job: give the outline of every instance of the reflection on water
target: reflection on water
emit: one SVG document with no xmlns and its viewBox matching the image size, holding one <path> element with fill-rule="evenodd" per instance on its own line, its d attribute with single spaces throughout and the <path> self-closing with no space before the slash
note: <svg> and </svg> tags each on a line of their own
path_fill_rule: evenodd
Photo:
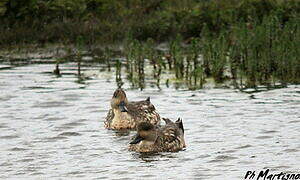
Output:
<svg viewBox="0 0 300 180">
<path fill-rule="evenodd" d="M 248 170 L 260 170 L 268 168 L 273 171 L 299 172 L 300 124 L 300 93 L 299 86 L 290 86 L 286 88 L 257 92 L 241 92 L 231 89 L 206 89 L 195 91 L 177 90 L 173 87 L 161 86 L 161 90 L 154 86 L 147 87 L 142 92 L 137 89 L 131 89 L 127 81 L 123 86 L 126 90 L 130 100 L 144 99 L 149 96 L 163 117 L 168 117 L 172 119 L 183 118 L 187 146 L 186 150 L 175 153 L 142 154 L 128 151 L 127 146 L 135 132 L 125 131 L 111 131 L 103 128 L 103 122 L 109 107 L 109 102 L 113 92 L 117 86 L 114 72 L 99 72 L 100 67 L 82 67 L 82 73 L 87 76 L 78 79 L 76 64 L 65 64 L 61 67 L 62 73 L 60 78 L 51 73 L 54 65 L 44 64 L 34 64 L 25 66 L 11 67 L 7 65 L 0 65 L 0 178 L 68 178 L 79 177 L 88 179 L 135 178 L 143 178 L 156 179 L 161 178 L 161 174 L 171 179 L 195 179 L 242 179 Z"/>
</svg>

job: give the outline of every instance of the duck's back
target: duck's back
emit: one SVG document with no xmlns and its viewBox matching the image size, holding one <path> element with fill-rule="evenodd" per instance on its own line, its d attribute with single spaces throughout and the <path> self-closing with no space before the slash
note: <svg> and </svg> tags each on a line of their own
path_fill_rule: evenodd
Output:
<svg viewBox="0 0 300 180">
<path fill-rule="evenodd" d="M 127 102 L 126 107 L 128 112 L 114 112 L 114 110 L 110 109 L 107 115 L 105 122 L 104 121 L 105 128 L 112 129 L 135 129 L 136 125 L 140 122 L 146 121 L 154 125 L 156 125 L 160 123 L 160 117 L 155 108 L 153 104 L 151 103 L 149 97 L 148 99 L 143 101 Z"/>
<path fill-rule="evenodd" d="M 141 101 L 129 102 L 127 106 L 128 112 L 131 116 L 136 122 L 137 123 L 144 121 L 150 122 L 150 123 L 154 125 L 159 124 L 160 120 L 160 117 L 156 110 L 154 106 L 150 101 L 151 100 L 144 100 L 146 101 Z"/>
<path fill-rule="evenodd" d="M 181 129 L 174 123 L 172 122 L 167 124 L 160 130 L 160 134 L 158 138 L 158 146 L 160 147 L 160 151 L 169 151 L 171 152 L 178 151 L 184 148 L 185 146 L 184 136 L 183 131 L 179 130 Z"/>
</svg>

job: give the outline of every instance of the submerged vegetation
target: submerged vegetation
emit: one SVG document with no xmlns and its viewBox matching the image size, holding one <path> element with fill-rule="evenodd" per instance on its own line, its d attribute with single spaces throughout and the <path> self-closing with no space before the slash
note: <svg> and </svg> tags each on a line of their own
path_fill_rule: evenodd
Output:
<svg viewBox="0 0 300 180">
<path fill-rule="evenodd" d="M 207 82 L 212 80 L 218 84 L 228 83 L 238 89 L 255 88 L 260 85 L 268 87 L 285 86 L 289 83 L 300 84 L 300 1 L 296 0 L 176 0 L 172 1 L 152 0 L 147 1 L 139 0 L 127 1 L 93 0 L 37 0 L 21 1 L 5 0 L 0 2 L 0 33 L 0 46 L 3 50 L 29 44 L 36 44 L 42 47 L 47 44 L 58 43 L 65 49 L 73 46 L 78 50 L 69 57 L 78 63 L 78 75 L 81 75 L 80 68 L 82 56 L 81 49 L 89 51 L 95 61 L 106 63 L 109 71 L 112 67 L 116 67 L 116 80 L 121 87 L 122 83 L 121 69 L 125 67 L 127 78 L 131 81 L 133 86 L 143 88 L 146 76 L 151 76 L 159 87 L 164 73 L 170 72 L 174 75 L 166 80 L 166 85 L 170 81 L 184 83 L 191 89 L 203 88 Z M 116 58 L 114 44 L 122 45 L 121 55 L 125 60 L 111 61 Z M 166 43 L 166 48 L 160 48 L 161 43 Z M 57 60 L 57 72 L 58 66 L 64 60 Z M 146 72 L 150 67 L 151 75 Z"/>
</svg>

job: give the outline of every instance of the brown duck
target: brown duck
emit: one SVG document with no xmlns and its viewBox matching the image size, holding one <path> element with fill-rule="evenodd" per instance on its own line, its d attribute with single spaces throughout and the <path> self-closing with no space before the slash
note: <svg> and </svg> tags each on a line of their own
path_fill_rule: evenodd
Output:
<svg viewBox="0 0 300 180">
<path fill-rule="evenodd" d="M 111 101 L 111 108 L 108 113 L 105 122 L 104 121 L 105 128 L 110 129 L 120 130 L 123 129 L 136 129 L 137 124 L 141 122 L 147 122 L 151 124 L 156 125 L 160 123 L 160 117 L 156 110 L 154 106 L 150 101 L 150 97 L 143 101 L 129 102 L 126 96 L 126 93 L 120 88 L 118 88 L 114 93 L 112 98 Z"/>
<path fill-rule="evenodd" d="M 184 130 L 182 120 L 179 118 L 175 123 L 173 122 L 169 119 L 163 118 L 163 119 L 166 123 L 166 125 L 162 127 L 156 126 L 147 122 L 142 122 L 138 124 L 137 129 L 137 133 L 134 138 L 132 142 L 130 142 L 129 149 L 129 150 L 133 151 L 142 152 L 175 152 L 181 150 L 186 147 L 184 137 Z"/>
</svg>

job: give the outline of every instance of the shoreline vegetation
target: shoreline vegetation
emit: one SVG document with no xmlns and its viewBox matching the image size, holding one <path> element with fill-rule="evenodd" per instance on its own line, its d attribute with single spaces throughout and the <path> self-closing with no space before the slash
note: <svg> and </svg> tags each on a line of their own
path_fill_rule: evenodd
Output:
<svg viewBox="0 0 300 180">
<path fill-rule="evenodd" d="M 150 66 L 152 78 L 159 84 L 163 73 L 172 72 L 174 81 L 181 81 L 190 89 L 204 88 L 206 83 L 212 79 L 217 84 L 223 84 L 229 81 L 231 86 L 239 89 L 256 88 L 262 85 L 269 88 L 284 87 L 288 84 L 300 84 L 300 1 L 296 0 L 176 0 L 172 1 L 152 0 L 147 1 L 141 0 L 126 1 L 106 0 L 36 0 L 23 1 L 1 0 L 0 4 L 0 51 L 0 58 L 28 49 L 46 48 L 55 45 L 52 52 L 49 56 L 57 56 L 55 72 L 59 72 L 59 64 L 68 61 L 75 61 L 78 65 L 78 72 L 80 76 L 80 67 L 86 55 L 92 57 L 93 62 L 107 63 L 107 69 L 116 68 L 116 80 L 121 81 L 121 68 L 125 69 L 127 79 L 140 88 L 145 87 L 145 66 Z M 170 81 L 166 79 L 166 84 Z"/>
</svg>

